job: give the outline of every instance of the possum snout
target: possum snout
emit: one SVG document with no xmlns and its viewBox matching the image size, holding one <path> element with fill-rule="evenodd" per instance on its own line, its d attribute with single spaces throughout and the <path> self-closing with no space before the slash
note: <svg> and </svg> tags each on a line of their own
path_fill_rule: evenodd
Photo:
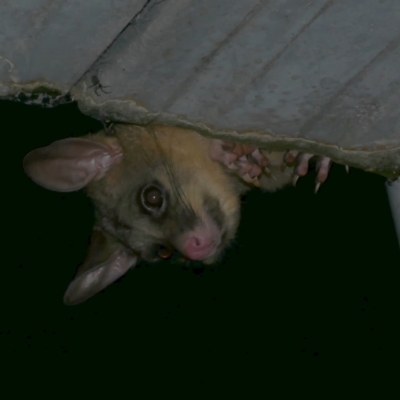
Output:
<svg viewBox="0 0 400 400">
<path fill-rule="evenodd" d="M 177 240 L 176 247 L 184 256 L 191 260 L 198 261 L 204 260 L 214 255 L 221 243 L 221 231 L 215 222 L 209 217 L 205 217 L 200 224 L 193 229 L 187 232 Z"/>
<path fill-rule="evenodd" d="M 192 260 L 203 260 L 209 257 L 214 254 L 217 247 L 213 238 L 206 234 L 204 235 L 194 235 L 188 238 L 184 246 L 183 253 L 186 257 Z"/>
</svg>

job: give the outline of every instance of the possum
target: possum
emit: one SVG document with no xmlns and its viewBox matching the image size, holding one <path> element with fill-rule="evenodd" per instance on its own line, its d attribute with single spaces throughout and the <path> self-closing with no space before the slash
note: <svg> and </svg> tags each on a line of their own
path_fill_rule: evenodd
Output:
<svg viewBox="0 0 400 400">
<path fill-rule="evenodd" d="M 142 126 L 123 124 L 116 124 L 111 128 L 79 138 L 67 138 L 30 152 L 25 156 L 23 164 L 26 174 L 39 185 L 53 191 L 68 192 L 84 189 L 95 205 L 95 222 L 86 258 L 78 268 L 74 278 L 67 288 L 64 297 L 64 304 L 71 305 L 82 303 L 121 277 L 141 260 L 152 262 L 169 258 L 178 253 L 184 260 L 199 261 L 208 264 L 216 262 L 235 236 L 240 217 L 240 195 L 253 187 L 259 187 L 267 191 L 275 191 L 291 183 L 295 184 L 299 176 L 306 175 L 309 160 L 313 155 L 299 153 L 295 151 L 283 152 L 269 151 L 204 136 L 191 130 L 159 125 Z M 331 162 L 329 158 L 319 157 L 317 163 L 317 188 L 326 180 Z"/>
</svg>

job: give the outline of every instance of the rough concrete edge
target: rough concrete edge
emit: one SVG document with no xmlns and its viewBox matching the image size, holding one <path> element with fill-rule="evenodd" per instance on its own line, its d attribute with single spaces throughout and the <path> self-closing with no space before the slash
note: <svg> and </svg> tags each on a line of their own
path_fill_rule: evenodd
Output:
<svg viewBox="0 0 400 400">
<path fill-rule="evenodd" d="M 69 89 L 43 81 L 35 81 L 21 84 L 11 83 L 12 84 L 0 82 L 0 99 L 5 100 L 10 100 L 30 105 L 36 105 L 44 107 L 52 107 L 73 101 L 73 100 L 70 96 Z"/>
<path fill-rule="evenodd" d="M 107 100 L 101 103 L 97 102 L 90 96 L 85 96 L 83 92 L 76 91 L 75 97 L 82 112 L 100 120 L 107 120 L 144 125 L 150 123 L 155 123 L 180 127 L 194 130 L 203 135 L 255 145 L 273 150 L 297 150 L 329 157 L 335 162 L 378 174 L 391 179 L 397 178 L 400 174 L 400 147 L 372 151 L 357 149 L 346 149 L 332 144 L 322 143 L 302 138 L 284 137 L 267 130 L 263 131 L 254 131 L 240 132 L 233 130 L 226 131 L 216 130 L 202 123 L 189 121 L 179 116 L 165 113 L 151 112 L 131 100 Z"/>
</svg>

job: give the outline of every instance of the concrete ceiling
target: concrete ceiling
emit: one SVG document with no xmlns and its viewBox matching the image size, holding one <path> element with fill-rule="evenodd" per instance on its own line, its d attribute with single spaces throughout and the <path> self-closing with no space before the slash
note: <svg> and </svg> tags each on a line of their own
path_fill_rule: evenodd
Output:
<svg viewBox="0 0 400 400">
<path fill-rule="evenodd" d="M 336 161 L 392 177 L 400 175 L 400 0 L 165 0 L 105 0 L 97 1 L 75 0 L 8 0 L 0 2 L 0 97 L 50 106 L 72 100 L 77 101 L 82 111 L 97 118 L 139 123 L 152 121 L 194 128 L 204 134 L 223 136 L 280 149 L 295 148 L 330 156 Z"/>
</svg>

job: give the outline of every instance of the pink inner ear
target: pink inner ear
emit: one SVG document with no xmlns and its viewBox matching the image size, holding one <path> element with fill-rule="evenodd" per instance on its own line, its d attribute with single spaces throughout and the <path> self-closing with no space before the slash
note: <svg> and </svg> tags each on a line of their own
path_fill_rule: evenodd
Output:
<svg viewBox="0 0 400 400">
<path fill-rule="evenodd" d="M 64 297 L 64 303 L 68 305 L 75 305 L 83 302 L 102 290 L 125 274 L 131 268 L 135 266 L 138 258 L 135 254 L 115 239 L 101 230 L 102 228 L 94 227 L 87 255 L 84 261 L 78 268 L 75 277 L 66 290 Z"/>
<path fill-rule="evenodd" d="M 102 263 L 93 267 L 89 270 L 85 270 L 82 274 L 78 274 L 70 284 L 67 289 L 64 296 L 64 303 L 68 305 L 75 305 L 83 302 L 102 290 L 125 274 L 128 270 L 136 265 L 137 258 L 135 255 L 129 254 L 121 249 L 118 249 L 106 260 Z"/>
<path fill-rule="evenodd" d="M 122 149 L 119 145 L 117 140 L 110 140 L 102 142 L 97 142 L 86 139 L 78 138 L 68 138 L 53 143 L 48 146 L 34 150 L 26 155 L 23 162 L 24 169 L 27 175 L 36 183 L 48 189 L 61 192 L 76 191 L 86 186 L 89 182 L 101 179 L 110 168 L 121 161 L 123 154 Z"/>
</svg>

